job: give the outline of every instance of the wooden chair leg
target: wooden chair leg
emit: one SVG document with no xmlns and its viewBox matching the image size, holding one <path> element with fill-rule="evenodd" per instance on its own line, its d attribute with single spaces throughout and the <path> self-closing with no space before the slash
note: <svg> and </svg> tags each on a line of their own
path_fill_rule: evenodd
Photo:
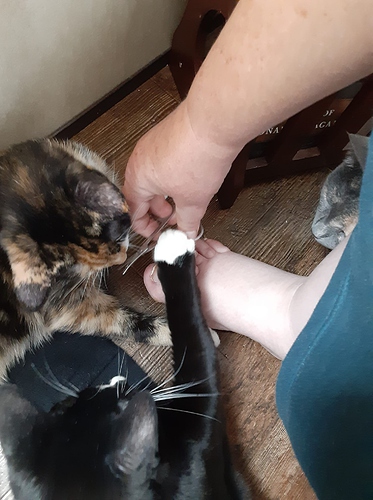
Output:
<svg viewBox="0 0 373 500">
<path fill-rule="evenodd" d="M 183 17 L 179 25 L 174 34 L 172 44 L 169 62 L 169 66 L 181 99 L 185 99 L 194 78 L 203 61 L 205 54 L 206 40 L 208 35 L 208 31 L 204 29 L 204 21 L 208 20 L 207 16 L 221 15 L 225 21 L 230 15 L 236 5 L 238 0 L 189 0 Z M 241 153 L 234 162 L 231 170 L 228 174 L 218 194 L 219 202 L 222 208 L 228 208 L 232 206 L 241 189 L 243 188 L 245 175 L 246 163 L 243 153 Z"/>
<path fill-rule="evenodd" d="M 179 93 L 183 100 L 186 96 L 188 91 L 192 83 L 194 77 L 202 63 L 205 56 L 205 44 L 208 33 L 203 29 L 204 23 L 209 15 L 214 13 L 219 14 L 226 20 L 233 10 L 238 0 L 189 0 L 182 19 L 174 34 L 172 44 L 170 56 L 169 66 Z"/>
<path fill-rule="evenodd" d="M 241 151 L 232 164 L 231 168 L 226 177 L 218 193 L 218 199 L 221 209 L 229 209 L 234 203 L 240 192 L 244 188 L 245 182 L 245 176 L 248 157 L 249 144 L 247 144 Z"/>
</svg>

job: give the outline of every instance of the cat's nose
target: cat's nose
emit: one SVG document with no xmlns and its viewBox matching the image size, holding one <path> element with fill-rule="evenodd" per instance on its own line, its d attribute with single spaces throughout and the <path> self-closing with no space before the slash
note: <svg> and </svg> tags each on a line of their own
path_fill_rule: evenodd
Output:
<svg viewBox="0 0 373 500">
<path fill-rule="evenodd" d="M 345 234 L 343 230 L 335 228 L 327 227 L 323 224 L 316 224 L 318 223 L 312 225 L 312 231 L 313 235 L 318 243 L 329 249 L 334 249 L 338 244 L 341 241 L 345 238 Z"/>
<path fill-rule="evenodd" d="M 128 213 L 124 213 L 117 217 L 113 220 L 108 223 L 105 229 L 105 235 L 108 240 L 112 241 L 121 242 L 126 240 L 131 224 L 131 220 Z"/>
</svg>

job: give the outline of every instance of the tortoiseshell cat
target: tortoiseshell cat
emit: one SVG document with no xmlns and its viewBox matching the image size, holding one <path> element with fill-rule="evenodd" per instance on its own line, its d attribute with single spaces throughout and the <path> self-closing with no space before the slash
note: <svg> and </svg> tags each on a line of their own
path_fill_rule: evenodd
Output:
<svg viewBox="0 0 373 500">
<path fill-rule="evenodd" d="M 312 227 L 312 232 L 316 240 L 322 245 L 332 250 L 341 241 L 352 232 L 357 222 L 358 218 L 359 197 L 360 193 L 362 178 L 367 156 L 369 139 L 364 136 L 350 134 L 350 147 L 342 163 L 328 175 L 321 190 L 319 203 L 317 207 Z"/>
<path fill-rule="evenodd" d="M 123 377 L 117 377 L 109 384 L 100 388 L 92 387 L 68 398 L 47 413 L 39 411 L 21 396 L 14 385 L 7 384 L 0 387 L 0 437 L 8 462 L 10 479 L 16 500 L 212 500 L 249 499 L 249 493 L 232 466 L 221 409 L 216 352 L 211 335 L 202 315 L 195 273 L 194 242 L 179 231 L 168 230 L 160 236 L 155 251 L 155 260 L 158 264 L 158 274 L 166 297 L 167 315 L 172 337 L 175 364 L 174 387 L 165 389 L 161 386 L 151 390 L 135 388 L 129 390 Z"/>
<path fill-rule="evenodd" d="M 12 147 L 0 156 L 0 379 L 4 376 L 6 368 L 23 356 L 26 350 L 46 339 L 55 331 L 78 332 L 91 335 L 95 333 L 113 338 L 120 336 L 157 344 L 170 344 L 169 331 L 165 320 L 152 318 L 121 307 L 113 296 L 100 289 L 100 273 L 109 266 L 121 264 L 125 261 L 131 219 L 123 196 L 115 184 L 107 164 L 97 155 L 79 144 L 45 139 L 38 141 L 29 141 Z"/>
</svg>

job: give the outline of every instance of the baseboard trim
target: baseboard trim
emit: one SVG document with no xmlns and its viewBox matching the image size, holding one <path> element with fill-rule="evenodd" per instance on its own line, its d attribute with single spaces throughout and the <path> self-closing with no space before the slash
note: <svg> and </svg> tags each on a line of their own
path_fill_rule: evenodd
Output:
<svg viewBox="0 0 373 500">
<path fill-rule="evenodd" d="M 75 135 L 124 98 L 153 76 L 169 63 L 169 50 L 144 68 L 132 77 L 122 83 L 95 103 L 52 134 L 52 136 L 58 139 L 69 139 Z"/>
</svg>

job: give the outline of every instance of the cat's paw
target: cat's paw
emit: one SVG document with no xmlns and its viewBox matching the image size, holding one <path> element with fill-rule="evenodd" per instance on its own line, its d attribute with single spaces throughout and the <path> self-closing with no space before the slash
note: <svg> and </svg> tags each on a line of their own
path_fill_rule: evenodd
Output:
<svg viewBox="0 0 373 500">
<path fill-rule="evenodd" d="M 183 231 L 168 229 L 160 235 L 154 250 L 154 262 L 165 262 L 171 265 L 175 263 L 178 258 L 188 253 L 193 253 L 195 248 L 195 243 L 193 239 L 189 239 Z"/>
</svg>

